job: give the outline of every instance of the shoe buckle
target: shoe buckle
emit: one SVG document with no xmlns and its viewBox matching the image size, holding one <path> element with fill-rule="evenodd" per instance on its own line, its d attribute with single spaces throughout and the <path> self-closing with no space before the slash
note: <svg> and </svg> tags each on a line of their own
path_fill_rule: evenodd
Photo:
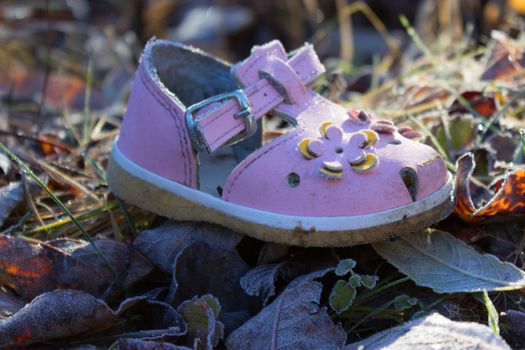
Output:
<svg viewBox="0 0 525 350">
<path fill-rule="evenodd" d="M 187 128 L 194 150 L 199 151 L 205 149 L 208 153 L 212 152 L 209 145 L 202 135 L 201 131 L 197 128 L 197 124 L 194 119 L 194 113 L 203 108 L 209 105 L 217 102 L 221 102 L 232 99 L 236 100 L 241 109 L 238 113 L 234 114 L 234 119 L 243 119 L 246 128 L 240 133 L 229 140 L 223 145 L 232 145 L 241 141 L 255 134 L 257 128 L 256 119 L 253 113 L 251 102 L 243 90 L 239 89 L 234 91 L 214 96 L 192 105 L 188 107 L 185 113 L 185 119 Z"/>
</svg>

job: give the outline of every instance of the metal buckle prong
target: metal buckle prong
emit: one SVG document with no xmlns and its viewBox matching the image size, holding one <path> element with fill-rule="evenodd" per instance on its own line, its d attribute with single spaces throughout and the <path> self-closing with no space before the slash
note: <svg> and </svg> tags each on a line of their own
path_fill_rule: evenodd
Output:
<svg viewBox="0 0 525 350">
<path fill-rule="evenodd" d="M 245 130 L 226 142 L 225 145 L 232 145 L 245 139 L 255 134 L 257 128 L 255 116 L 253 114 L 252 107 L 249 99 L 246 95 L 243 90 L 239 89 L 234 91 L 214 96 L 192 105 L 188 107 L 185 113 L 185 119 L 187 128 L 194 150 L 198 151 L 205 148 L 208 153 L 212 152 L 209 145 L 203 137 L 195 122 L 193 115 L 195 112 L 213 103 L 220 102 L 231 99 L 235 99 L 238 103 L 241 109 L 238 113 L 234 114 L 234 119 L 243 119 L 245 124 Z"/>
</svg>

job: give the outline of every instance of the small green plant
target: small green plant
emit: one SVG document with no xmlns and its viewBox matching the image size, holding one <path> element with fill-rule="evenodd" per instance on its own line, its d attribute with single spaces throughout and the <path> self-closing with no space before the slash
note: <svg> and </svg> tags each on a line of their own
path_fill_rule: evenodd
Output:
<svg viewBox="0 0 525 350">
<path fill-rule="evenodd" d="M 362 275 L 358 274 L 353 271 L 357 263 L 352 259 L 344 259 L 340 261 L 335 270 L 335 274 L 338 276 L 350 276 L 346 279 L 342 279 L 338 280 L 332 289 L 329 298 L 329 303 L 332 309 L 338 314 L 340 314 L 346 311 L 352 306 L 359 287 L 363 287 L 370 289 L 374 288 L 378 279 L 378 276 Z"/>
</svg>

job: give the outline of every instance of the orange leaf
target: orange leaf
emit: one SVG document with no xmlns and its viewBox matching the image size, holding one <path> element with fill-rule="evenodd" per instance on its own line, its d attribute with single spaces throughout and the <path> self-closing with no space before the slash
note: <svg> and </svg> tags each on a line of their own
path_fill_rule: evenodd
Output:
<svg viewBox="0 0 525 350">
<path fill-rule="evenodd" d="M 455 206 L 454 211 L 464 220 L 468 222 L 474 223 L 490 221 L 503 221 L 508 220 L 520 215 L 525 215 L 525 169 L 521 168 L 510 172 L 506 177 L 500 188 L 489 202 L 482 207 L 478 209 L 474 206 L 470 192 L 470 178 L 475 166 L 473 155 L 469 153 L 457 160 L 457 171 L 455 183 Z"/>
</svg>

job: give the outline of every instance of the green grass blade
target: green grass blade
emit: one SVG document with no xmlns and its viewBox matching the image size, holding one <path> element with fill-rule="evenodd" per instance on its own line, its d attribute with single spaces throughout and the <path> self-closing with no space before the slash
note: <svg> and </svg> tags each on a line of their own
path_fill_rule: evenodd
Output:
<svg viewBox="0 0 525 350">
<path fill-rule="evenodd" d="M 84 228 L 81 224 L 74 216 L 71 212 L 62 202 L 40 179 L 29 167 L 12 152 L 0 141 L 0 150 L 2 151 L 12 159 L 14 163 L 16 163 L 24 173 L 28 175 L 41 187 L 60 208 L 74 223 L 80 231 L 86 240 L 92 245 L 95 250 L 100 256 L 106 265 L 110 270 L 115 278 L 117 277 L 117 273 L 109 261 L 100 249 L 95 243 L 93 239 Z"/>
</svg>

